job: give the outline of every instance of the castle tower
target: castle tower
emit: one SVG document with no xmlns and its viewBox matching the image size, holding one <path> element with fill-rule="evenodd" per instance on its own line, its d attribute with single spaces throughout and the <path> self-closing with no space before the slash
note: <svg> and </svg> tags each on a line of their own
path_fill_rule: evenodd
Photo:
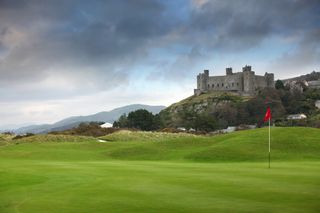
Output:
<svg viewBox="0 0 320 213">
<path fill-rule="evenodd" d="M 200 73 L 197 77 L 197 89 L 201 91 L 205 91 L 209 88 L 207 88 L 207 84 L 209 77 L 209 70 L 204 70 L 204 73 Z"/>
<path fill-rule="evenodd" d="M 274 74 L 272 73 L 267 73 L 266 71 L 265 76 L 268 88 L 269 87 L 275 88 L 273 87 L 275 87 L 274 80 Z"/>
<path fill-rule="evenodd" d="M 251 66 L 246 65 L 242 70 L 243 70 L 243 92 L 247 93 L 248 94 L 252 94 L 254 91 L 254 77 L 255 73 L 251 70 Z"/>
<path fill-rule="evenodd" d="M 251 69 L 252 67 L 247 65 L 246 66 L 242 68 L 242 70 L 243 72 L 248 71 L 253 71 Z"/>
<path fill-rule="evenodd" d="M 226 75 L 232 75 L 233 74 L 232 69 L 231 67 L 227 68 L 226 69 Z"/>
</svg>

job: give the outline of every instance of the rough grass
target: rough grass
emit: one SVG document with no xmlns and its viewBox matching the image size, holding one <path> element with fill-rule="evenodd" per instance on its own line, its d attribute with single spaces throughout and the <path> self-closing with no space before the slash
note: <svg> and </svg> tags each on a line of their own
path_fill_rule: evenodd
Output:
<svg viewBox="0 0 320 213">
<path fill-rule="evenodd" d="M 15 135 L 7 134 L 1 134 L 0 132 L 0 141 L 7 141 L 12 139 Z"/>
<path fill-rule="evenodd" d="M 215 101 L 224 100 L 230 100 L 235 102 L 239 102 L 246 101 L 251 99 L 251 97 L 240 96 L 232 93 L 215 91 L 211 91 L 200 95 L 198 96 L 194 95 L 187 98 L 181 101 L 170 106 L 171 107 L 177 107 L 181 105 L 187 104 L 200 103 L 204 101 L 211 100 L 217 100 Z"/>
<path fill-rule="evenodd" d="M 141 212 L 305 212 L 320 212 L 320 129 L 304 128 L 272 128 L 272 169 L 267 168 L 267 129 L 261 129 L 237 132 L 230 134 L 211 137 L 204 137 L 176 134 L 168 134 L 153 138 L 151 133 L 135 132 L 135 136 L 113 135 L 113 142 L 100 143 L 90 139 L 82 141 L 64 142 L 50 137 L 45 144 L 43 138 L 31 143 L 27 142 L 18 144 L 10 143 L 5 146 L 0 146 L 0 212 Z M 140 142 L 139 137 L 143 138 Z"/>
<path fill-rule="evenodd" d="M 26 137 L 20 138 L 22 139 L 12 140 L 12 141 L 16 143 L 36 143 L 55 142 L 90 142 L 95 141 L 97 140 L 92 137 L 80 136 L 62 135 L 58 135 L 47 134 L 43 135 L 37 135 Z"/>
<path fill-rule="evenodd" d="M 185 138 L 185 139 L 192 138 L 201 138 L 201 136 L 197 136 L 192 134 L 182 133 L 176 133 L 156 132 L 150 132 L 136 131 L 122 130 L 99 138 L 103 139 L 101 140 L 112 141 L 124 142 L 127 141 L 150 141 L 148 142 L 165 141 L 178 139 Z"/>
</svg>

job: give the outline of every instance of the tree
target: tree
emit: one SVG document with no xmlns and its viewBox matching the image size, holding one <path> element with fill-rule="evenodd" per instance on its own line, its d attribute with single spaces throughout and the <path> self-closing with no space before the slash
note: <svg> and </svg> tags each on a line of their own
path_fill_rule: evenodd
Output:
<svg viewBox="0 0 320 213">
<path fill-rule="evenodd" d="M 202 114 L 200 115 L 196 115 L 194 122 L 194 128 L 197 130 L 209 132 L 214 130 L 218 128 L 218 125 L 213 115 Z"/>
<path fill-rule="evenodd" d="M 142 130 L 148 131 L 153 130 L 156 128 L 155 121 L 156 120 L 151 112 L 148 111 L 144 109 L 140 109 L 129 113 L 127 118 L 128 122 L 128 126 L 132 128 L 136 128 Z"/>
<path fill-rule="evenodd" d="M 306 98 L 314 100 L 319 100 L 320 98 L 320 89 L 312 88 L 310 88 L 306 90 L 305 94 Z"/>
<path fill-rule="evenodd" d="M 163 125 L 159 115 L 154 115 L 150 112 L 144 109 L 140 109 L 129 113 L 127 117 L 125 113 L 116 121 L 113 124 L 114 127 L 125 128 L 134 128 L 146 131 L 154 130 L 159 129 L 161 125 Z"/>
<path fill-rule="evenodd" d="M 118 127 L 123 128 L 128 127 L 128 121 L 127 116 L 128 115 L 124 114 L 122 115 L 121 115 L 117 122 L 114 123 L 114 127 Z"/>
<path fill-rule="evenodd" d="M 277 80 L 275 83 L 275 88 L 279 90 L 280 89 L 284 89 L 285 88 L 283 82 L 281 80 Z"/>
</svg>

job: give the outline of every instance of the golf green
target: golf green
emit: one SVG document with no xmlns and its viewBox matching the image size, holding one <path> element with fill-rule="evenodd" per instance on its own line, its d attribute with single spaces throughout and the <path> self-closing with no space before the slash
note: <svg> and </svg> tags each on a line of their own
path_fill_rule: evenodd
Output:
<svg viewBox="0 0 320 213">
<path fill-rule="evenodd" d="M 320 162 L 283 162 L 273 164 L 269 170 L 266 163 L 181 163 L 171 162 L 117 161 L 70 162 L 48 161 L 44 162 L 38 161 L 20 161 L 1 162 L 1 179 L 0 212 L 197 212 L 316 212 L 320 210 L 320 170 Z"/>
<path fill-rule="evenodd" d="M 320 212 L 320 189 L 319 130 L 311 129 L 289 128 L 274 134 L 278 139 L 278 144 L 274 146 L 275 159 L 269 170 L 265 152 L 260 152 L 259 146 L 253 142 L 252 136 L 266 133 L 265 129 L 241 132 L 229 135 L 209 137 L 193 137 L 185 136 L 161 141 L 141 142 L 118 142 L 100 143 L 92 141 L 88 142 L 45 142 L 19 143 L 13 144 L 7 143 L 0 145 L 0 212 L 161 212 Z M 290 133 L 295 134 L 310 133 L 298 150 L 295 150 L 294 142 L 288 142 L 289 139 L 280 139 L 283 132 Z M 244 152 L 239 146 L 248 146 L 245 142 L 239 142 L 245 135 L 255 149 L 249 149 L 247 155 L 240 157 Z M 209 153 L 220 153 L 217 158 L 209 157 Z M 240 155 L 236 157 L 227 158 L 232 155 Z M 237 153 L 232 147 L 241 151 Z M 249 154 L 255 150 L 255 154 Z M 252 156 L 252 161 L 248 160 Z"/>
</svg>

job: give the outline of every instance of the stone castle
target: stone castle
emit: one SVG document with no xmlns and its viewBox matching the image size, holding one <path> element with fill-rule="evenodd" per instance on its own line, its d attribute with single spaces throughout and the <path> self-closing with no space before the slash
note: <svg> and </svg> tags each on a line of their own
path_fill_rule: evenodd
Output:
<svg viewBox="0 0 320 213">
<path fill-rule="evenodd" d="M 197 76 L 197 89 L 194 90 L 194 94 L 198 95 L 205 92 L 212 91 L 218 91 L 233 92 L 237 93 L 241 95 L 254 95 L 259 88 L 274 87 L 274 73 L 266 73 L 262 76 L 255 75 L 255 72 L 251 70 L 251 66 L 246 66 L 242 68 L 242 72 L 233 73 L 232 68 L 226 68 L 226 76 L 209 76 L 209 70 L 205 70 Z"/>
</svg>

